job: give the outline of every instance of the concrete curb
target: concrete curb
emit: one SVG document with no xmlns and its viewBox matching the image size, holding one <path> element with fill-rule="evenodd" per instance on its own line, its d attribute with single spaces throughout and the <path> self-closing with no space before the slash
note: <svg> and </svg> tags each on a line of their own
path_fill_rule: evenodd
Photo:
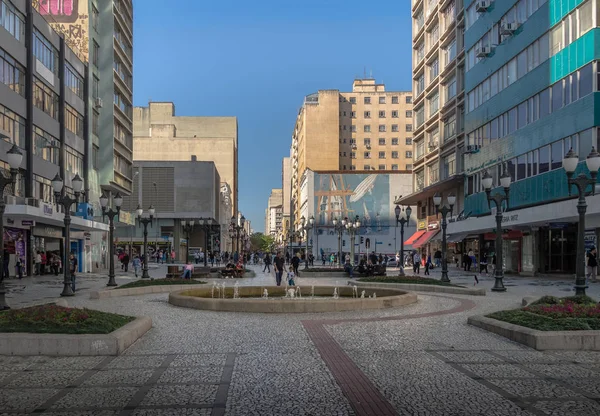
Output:
<svg viewBox="0 0 600 416">
<path fill-rule="evenodd" d="M 304 278 L 314 277 L 319 278 L 340 278 L 349 279 L 350 277 L 344 272 L 334 272 L 336 271 L 328 272 L 305 272 L 304 273 L 302 269 L 299 269 L 299 276 L 297 277 Z"/>
<path fill-rule="evenodd" d="M 467 288 L 447 286 L 443 286 L 424 284 L 385 283 L 350 281 L 347 285 L 355 285 L 359 287 L 386 288 L 414 291 L 440 293 L 457 294 L 477 296 L 486 296 L 486 289 L 482 288 Z"/>
<path fill-rule="evenodd" d="M 116 356 L 121 354 L 152 327 L 152 320 L 148 317 L 140 317 L 109 334 L 46 334 L 24 333 L 3 333 L 0 337 L 0 355 L 37 356 Z"/>
<path fill-rule="evenodd" d="M 113 289 L 90 292 L 90 299 L 101 299 L 117 297 L 142 295 L 154 293 L 166 293 L 205 286 L 207 284 L 191 284 L 187 285 L 162 285 L 141 287 L 124 289 Z"/>
<path fill-rule="evenodd" d="M 472 325 L 507 338 L 514 341 L 538 350 L 575 350 L 600 351 L 600 331 L 596 330 L 584 331 L 541 331 L 512 324 L 483 316 L 473 316 L 468 318 L 468 324 Z"/>
</svg>

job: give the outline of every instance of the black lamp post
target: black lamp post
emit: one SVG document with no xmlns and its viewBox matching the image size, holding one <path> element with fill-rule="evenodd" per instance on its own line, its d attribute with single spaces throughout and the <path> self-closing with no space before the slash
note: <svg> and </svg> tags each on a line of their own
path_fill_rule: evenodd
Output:
<svg viewBox="0 0 600 416">
<path fill-rule="evenodd" d="M 58 173 L 57 173 L 51 183 L 54 191 L 55 200 L 57 204 L 63 207 L 64 213 L 64 219 L 65 231 L 63 272 L 64 278 L 63 282 L 64 286 L 61 296 L 73 296 L 72 284 L 71 280 L 69 263 L 70 245 L 70 231 L 71 217 L 70 213 L 71 207 L 79 202 L 79 197 L 81 196 L 83 187 L 83 181 L 77 173 L 72 180 L 72 185 L 74 193 L 74 198 L 71 198 L 68 194 L 64 193 L 64 184 L 63 180 Z"/>
<path fill-rule="evenodd" d="M 309 232 L 314 226 L 314 216 L 311 216 L 308 221 L 308 223 L 303 215 L 301 218 L 301 225 L 303 229 L 304 229 L 306 234 L 305 251 L 305 269 L 309 269 L 309 257 L 308 253 L 309 247 Z"/>
<path fill-rule="evenodd" d="M 412 211 L 410 206 L 406 207 L 406 209 L 402 209 L 398 204 L 395 209 L 396 223 L 396 228 L 399 223 L 401 227 L 401 241 L 400 262 L 399 267 L 401 267 L 400 272 L 401 275 L 404 275 L 404 229 L 405 225 L 409 224 L 410 218 Z"/>
<path fill-rule="evenodd" d="M 576 295 L 586 295 L 585 256 L 585 214 L 587 209 L 586 196 L 587 187 L 591 187 L 593 195 L 595 192 L 595 186 L 597 182 L 597 175 L 600 168 L 600 155 L 593 146 L 590 153 L 586 159 L 586 163 L 590 176 L 582 172 L 578 176 L 573 177 L 579 162 L 579 157 L 570 149 L 563 160 L 563 167 L 567 175 L 570 195 L 572 186 L 575 185 L 578 192 L 578 200 L 577 209 L 579 216 L 576 261 L 576 278 L 575 285 Z"/>
<path fill-rule="evenodd" d="M 110 246 L 109 255 L 110 256 L 109 263 L 109 281 L 107 286 L 118 286 L 115 280 L 114 259 L 114 218 L 119 215 L 123 199 L 118 192 L 113 199 L 116 209 L 108 208 L 108 197 L 104 194 L 100 197 L 100 202 L 102 209 L 102 214 L 103 220 L 105 216 L 109 218 L 109 242 Z"/>
<path fill-rule="evenodd" d="M 447 255 L 447 236 L 446 232 L 447 226 L 447 215 L 453 211 L 453 207 L 456 201 L 456 197 L 451 193 L 447 198 L 448 206 L 446 205 L 441 206 L 442 202 L 442 196 L 436 193 L 433 198 L 433 201 L 436 207 L 436 212 L 439 216 L 440 212 L 442 215 L 442 221 L 441 225 L 442 231 L 442 261 L 441 282 L 450 282 L 450 279 L 448 278 Z"/>
<path fill-rule="evenodd" d="M 502 224 L 503 212 L 502 208 L 503 202 L 506 202 L 506 207 L 508 210 L 510 191 L 511 177 L 507 170 L 503 169 L 504 171 L 500 177 L 500 185 L 504 190 L 504 194 L 498 192 L 491 196 L 491 191 L 493 183 L 493 179 L 487 170 L 481 181 L 487 195 L 488 205 L 491 210 L 491 202 L 495 203 L 496 209 L 496 245 L 495 254 L 496 252 L 495 282 L 492 291 L 499 292 L 504 292 L 506 289 L 503 283 L 503 257 Z"/>
<path fill-rule="evenodd" d="M 195 221 L 196 220 L 192 219 L 187 221 L 185 220 L 181 220 L 181 223 L 182 229 L 186 237 L 186 254 L 185 259 L 187 264 L 190 260 L 189 261 L 190 241 L 190 235 L 193 231 L 195 225 Z"/>
<path fill-rule="evenodd" d="M 143 218 L 143 209 L 138 204 L 136 211 L 139 224 L 143 226 L 144 231 L 143 233 L 144 239 L 143 243 L 144 255 L 144 261 L 142 274 L 141 278 L 149 278 L 148 269 L 148 259 L 147 242 L 147 238 L 148 234 L 147 229 L 148 224 L 152 225 L 153 220 L 155 212 L 155 208 L 151 205 L 148 210 L 149 214 L 149 218 Z"/>
<path fill-rule="evenodd" d="M 354 263 L 354 257 L 355 237 L 361 225 L 361 223 L 358 214 L 353 221 L 347 222 L 345 226 L 347 230 L 350 237 L 350 251 L 351 265 L 355 264 Z"/>
<path fill-rule="evenodd" d="M 3 197 L 4 191 L 8 185 L 13 186 L 13 194 L 14 192 L 14 188 L 21 163 L 22 163 L 23 155 L 17 146 L 13 144 L 12 148 L 7 153 L 7 158 L 10 169 L 10 176 L 5 178 L 4 174 L 0 174 L 0 248 L 2 249 L 2 253 L 0 253 L 0 273 L 3 273 L 0 277 L 0 310 L 11 309 L 6 302 L 6 289 L 4 283 L 4 233 L 3 218 L 6 206 Z"/>
<path fill-rule="evenodd" d="M 205 238 L 205 249 L 204 262 L 204 266 L 207 267 L 208 261 L 209 249 L 208 251 L 209 240 L 212 236 L 213 226 L 214 220 L 209 218 L 205 219 L 202 218 L 198 220 L 200 226 L 204 232 Z"/>
<path fill-rule="evenodd" d="M 236 245 L 236 250 L 240 255 L 240 244 L 239 246 L 240 238 L 240 231 L 244 229 L 245 221 L 245 217 L 242 215 L 239 222 L 239 226 L 235 216 L 232 216 L 231 221 L 231 225 L 234 231 L 235 231 Z"/>
<path fill-rule="evenodd" d="M 333 219 L 333 225 L 338 234 L 338 265 L 341 265 L 342 248 L 342 244 L 341 241 L 348 219 L 346 216 L 345 218 L 340 221 L 336 218 Z"/>
</svg>

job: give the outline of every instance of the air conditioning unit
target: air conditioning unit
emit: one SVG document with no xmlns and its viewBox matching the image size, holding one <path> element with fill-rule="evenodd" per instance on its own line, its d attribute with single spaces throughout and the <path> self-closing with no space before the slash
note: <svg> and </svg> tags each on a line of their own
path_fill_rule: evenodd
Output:
<svg viewBox="0 0 600 416">
<path fill-rule="evenodd" d="M 476 49 L 476 56 L 479 58 L 483 58 L 487 57 L 491 54 L 492 50 L 491 46 L 483 46 L 480 48 Z"/>
<path fill-rule="evenodd" d="M 518 23 L 505 23 L 501 25 L 500 32 L 501 35 L 511 35 L 519 28 L 520 24 Z"/>
<path fill-rule="evenodd" d="M 490 7 L 492 3 L 492 1 L 488 0 L 482 0 L 477 2 L 475 8 L 477 13 L 483 13 L 487 12 Z"/>
<path fill-rule="evenodd" d="M 468 145 L 467 144 L 465 153 L 476 153 L 479 151 L 480 147 L 481 146 L 475 145 Z"/>
<path fill-rule="evenodd" d="M 103 106 L 103 102 L 101 98 L 100 97 L 96 97 L 98 98 L 95 98 L 94 104 L 96 108 L 102 108 Z"/>
</svg>

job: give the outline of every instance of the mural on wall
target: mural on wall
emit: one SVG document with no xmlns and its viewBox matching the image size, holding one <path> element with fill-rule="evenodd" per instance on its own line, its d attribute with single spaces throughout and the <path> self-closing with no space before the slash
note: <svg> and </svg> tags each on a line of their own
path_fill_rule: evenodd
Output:
<svg viewBox="0 0 600 416">
<path fill-rule="evenodd" d="M 389 230 L 391 209 L 390 204 L 390 180 L 389 175 L 367 174 L 316 174 L 314 186 L 315 204 L 315 222 L 319 225 L 332 226 L 334 217 L 340 220 L 346 217 L 352 219 L 358 215 L 362 224 L 359 234 L 385 233 Z"/>
</svg>

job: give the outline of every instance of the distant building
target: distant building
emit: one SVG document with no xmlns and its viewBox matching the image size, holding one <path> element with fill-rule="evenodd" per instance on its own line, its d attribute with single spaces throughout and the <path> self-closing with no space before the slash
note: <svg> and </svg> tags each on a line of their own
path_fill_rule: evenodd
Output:
<svg viewBox="0 0 600 416">
<path fill-rule="evenodd" d="M 274 237 L 281 233 L 282 227 L 283 210 L 282 201 L 282 189 L 272 189 L 268 202 L 266 211 L 265 226 L 265 235 L 270 235 Z"/>
</svg>

